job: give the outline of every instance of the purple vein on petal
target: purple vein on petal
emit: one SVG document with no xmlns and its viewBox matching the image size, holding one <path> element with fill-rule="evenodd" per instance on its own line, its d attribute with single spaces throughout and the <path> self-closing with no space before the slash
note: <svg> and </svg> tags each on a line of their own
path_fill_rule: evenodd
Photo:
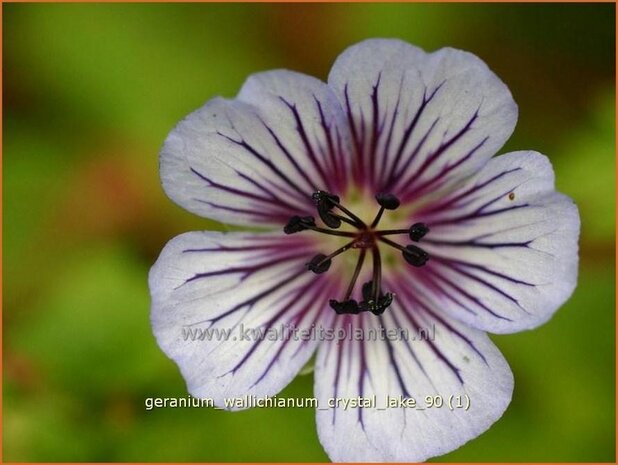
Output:
<svg viewBox="0 0 618 465">
<path fill-rule="evenodd" d="M 281 243 L 271 243 L 257 244 L 242 246 L 226 246 L 222 245 L 215 247 L 196 248 L 184 249 L 181 253 L 195 253 L 218 252 L 254 252 L 250 257 L 259 263 L 261 259 L 265 265 L 276 263 L 280 260 L 286 260 L 290 257 L 295 257 L 300 258 L 306 255 L 294 253 L 290 256 L 290 251 L 294 251 L 304 247 L 309 247 L 306 241 L 293 241 L 292 239 L 286 248 L 282 248 Z M 231 268 L 226 269 L 230 270 Z"/>
<path fill-rule="evenodd" d="M 396 377 L 403 396 L 406 398 L 410 398 L 411 396 L 403 379 L 400 368 L 395 358 L 393 346 L 389 338 L 384 337 L 382 340 L 386 346 L 389 359 L 391 366 L 395 372 Z M 384 327 L 384 323 L 382 315 L 379 315 L 378 318 L 381 326 Z"/>
<path fill-rule="evenodd" d="M 414 188 L 413 184 L 410 185 L 410 189 L 407 195 L 410 198 L 421 196 L 432 189 L 436 189 L 446 182 L 447 176 L 450 172 L 467 161 L 481 148 L 482 148 L 489 139 L 489 135 L 480 142 L 454 163 L 448 164 L 432 177 L 428 179 L 418 186 Z"/>
<path fill-rule="evenodd" d="M 289 214 L 290 210 L 299 213 L 303 210 L 307 212 L 312 212 L 313 210 L 309 195 L 305 200 L 302 206 L 293 205 L 286 200 L 283 200 L 281 196 L 273 192 L 273 189 L 278 189 L 278 186 L 268 179 L 263 181 L 272 188 L 267 187 L 259 182 L 255 179 L 248 176 L 243 173 L 238 172 L 239 176 L 255 186 L 274 199 L 279 204 L 278 207 L 287 209 L 285 211 L 286 218 Z"/>
<path fill-rule="evenodd" d="M 336 319 L 337 315 L 333 312 L 327 310 L 326 313 L 322 312 L 321 309 L 322 307 L 326 308 L 328 299 L 337 292 L 337 285 L 334 284 L 332 288 L 327 288 L 324 294 L 326 297 L 322 305 L 315 305 L 320 308 L 320 311 L 316 311 L 314 317 L 312 321 L 309 325 L 309 327 L 315 327 L 316 323 L 321 319 L 324 323 L 324 328 L 332 328 Z M 302 340 L 298 345 L 297 349 L 292 356 L 292 358 L 296 357 L 303 347 L 307 345 L 310 342 L 307 340 Z"/>
<path fill-rule="evenodd" d="M 420 139 L 418 144 L 408 156 L 404 165 L 400 168 L 400 164 L 407 145 L 419 121 L 427 107 L 432 100 L 446 81 L 442 81 L 427 97 L 427 88 L 425 87 L 423 91 L 423 98 L 412 119 L 405 130 L 396 152 L 394 160 L 385 181 L 382 185 L 387 186 L 393 185 L 405 170 L 413 161 L 416 155 L 439 120 L 439 117 L 434 121 L 424 136 Z M 400 95 L 398 98 L 397 107 L 399 106 Z"/>
<path fill-rule="evenodd" d="M 283 209 L 287 208 L 293 211 L 298 208 L 284 200 L 270 191 L 265 191 L 269 197 L 265 197 L 251 192 L 244 191 L 240 189 L 220 184 L 214 181 L 192 167 L 190 167 L 190 171 L 212 187 L 230 193 L 252 200 L 263 203 L 268 208 L 276 208 Z M 257 187 L 265 190 L 257 181 L 237 171 L 237 175 L 253 184 Z"/>
<path fill-rule="evenodd" d="M 327 301 L 334 291 L 333 282 L 328 285 L 322 286 L 321 290 L 317 293 L 315 297 L 308 302 L 307 306 L 296 313 L 293 317 L 293 323 L 297 328 L 301 325 L 307 316 L 313 314 L 313 318 L 308 327 L 313 328 L 318 321 L 324 314 L 324 309 L 327 308 Z M 308 339 L 304 339 L 299 342 L 296 351 L 292 354 L 292 358 L 296 357 L 302 348 L 308 344 Z M 283 349 L 289 342 L 292 339 L 288 338 L 279 350 L 276 356 L 269 364 L 267 370 L 270 369 Z M 260 378 L 260 381 L 267 372 L 266 370 Z"/>
<path fill-rule="evenodd" d="M 197 273 L 185 280 L 184 284 L 186 284 L 201 279 L 209 277 L 231 274 L 240 274 L 244 275 L 239 279 L 242 281 L 252 274 L 263 269 L 269 268 L 275 265 L 305 257 L 307 253 L 303 252 L 296 253 L 280 257 L 276 259 L 271 259 L 256 264 L 239 267 L 232 267 L 220 270 L 217 270 L 209 272 Z"/>
<path fill-rule="evenodd" d="M 403 78 L 399 88 L 397 100 L 391 114 L 390 122 L 388 125 L 388 131 L 385 136 L 385 140 L 382 148 L 381 159 L 384 160 L 384 164 L 385 168 L 378 173 L 376 191 L 385 191 L 387 187 L 391 185 L 388 181 L 390 178 L 388 171 L 387 164 L 389 160 L 389 153 L 391 145 L 393 141 L 393 134 L 396 122 L 399 115 L 399 109 L 401 102 L 401 89 Z M 387 116 L 385 115 L 385 125 Z"/>
<path fill-rule="evenodd" d="M 493 249 L 500 248 L 529 248 L 529 246 L 533 241 L 533 239 L 527 241 L 517 242 L 479 242 L 477 237 L 473 239 L 460 241 L 429 239 L 424 239 L 423 242 L 428 244 L 439 245 L 444 245 L 456 247 L 473 247 Z"/>
<path fill-rule="evenodd" d="M 478 349 L 470 339 L 455 328 L 436 312 L 430 308 L 427 304 L 423 302 L 412 292 L 404 286 L 399 286 L 399 293 L 415 303 L 415 310 L 419 309 L 432 319 L 438 320 L 438 322 L 452 333 L 469 345 L 473 351 L 477 353 L 486 364 L 487 361 L 484 355 Z M 405 308 L 403 308 L 407 318 L 412 311 L 412 310 Z M 428 323 L 432 323 L 427 319 L 424 320 Z"/>
<path fill-rule="evenodd" d="M 492 216 L 508 212 L 519 209 L 531 207 L 532 206 L 526 203 L 524 204 L 516 205 L 502 208 L 486 212 L 482 212 L 480 208 L 471 213 L 466 214 L 456 217 L 449 218 L 443 219 L 438 219 L 431 222 L 432 227 L 454 224 L 459 223 L 463 221 Z"/>
<path fill-rule="evenodd" d="M 366 119 L 363 107 L 362 106 L 359 108 L 360 116 L 359 135 L 360 141 L 360 145 L 361 151 L 359 155 L 359 160 L 362 160 L 362 164 L 363 168 L 362 171 L 359 167 L 359 180 L 358 182 L 364 185 L 368 185 L 368 180 L 369 172 L 368 163 L 366 155 L 368 152 L 366 148 L 365 142 L 367 134 L 367 126 Z"/>
<path fill-rule="evenodd" d="M 312 179 L 307 171 L 301 167 L 298 161 L 285 146 L 272 128 L 259 116 L 260 121 L 271 136 L 275 142 L 277 146 L 284 155 L 293 166 L 296 171 L 301 177 L 305 182 L 307 188 L 312 192 L 318 189 L 321 184 Z"/>
<path fill-rule="evenodd" d="M 323 108 L 321 103 L 317 96 L 313 95 L 320 118 L 320 124 L 326 140 L 326 150 L 331 163 L 330 175 L 335 177 L 336 183 L 335 187 L 336 187 L 340 190 L 344 184 L 342 178 L 344 174 L 345 168 L 343 165 L 343 154 L 341 146 L 335 147 L 331 130 L 331 126 L 326 120 Z M 337 126 L 335 129 L 337 132 L 337 137 L 339 138 Z"/>
<path fill-rule="evenodd" d="M 432 255 L 432 260 L 436 262 L 443 262 L 456 268 L 458 265 L 475 269 L 488 274 L 504 279 L 513 283 L 534 287 L 538 285 L 536 284 L 514 278 L 511 276 L 501 273 L 497 272 L 486 267 L 486 266 L 475 263 L 473 263 L 463 260 L 455 259 L 435 254 Z"/>
<path fill-rule="evenodd" d="M 229 141 L 241 147 L 256 158 L 263 164 L 266 166 L 293 190 L 288 191 L 304 203 L 307 195 L 284 173 L 269 159 L 260 153 L 251 145 L 241 138 L 241 140 L 237 140 L 218 131 L 217 134 Z"/>
<path fill-rule="evenodd" d="M 358 389 L 359 397 L 364 398 L 364 391 L 365 377 L 368 377 L 370 382 L 372 382 L 370 373 L 367 367 L 366 355 L 365 348 L 365 341 L 359 341 L 359 350 L 360 352 L 358 380 L 357 389 Z M 358 408 L 358 420 L 364 432 L 365 429 L 363 414 L 364 408 Z M 360 327 L 362 334 L 366 334 L 365 322 L 365 318 L 360 318 Z"/>
<path fill-rule="evenodd" d="M 350 101 L 348 89 L 348 83 L 346 83 L 344 87 L 345 108 L 349 126 L 350 126 L 351 134 L 355 152 L 355 161 L 352 165 L 354 179 L 358 182 L 361 180 L 361 176 L 365 171 L 363 160 L 363 155 L 362 144 L 359 138 L 358 129 L 355 123 Z"/>
<path fill-rule="evenodd" d="M 473 274 L 458 267 L 455 266 L 447 267 L 454 271 L 458 274 L 462 275 L 501 295 L 514 303 L 522 310 L 527 313 L 526 309 L 525 309 L 520 305 L 518 300 L 514 297 L 499 287 Z"/>
<path fill-rule="evenodd" d="M 460 203 L 461 201 L 474 194 L 480 194 L 481 191 L 503 177 L 514 172 L 521 170 L 519 167 L 508 170 L 502 172 L 481 183 L 473 185 L 473 186 L 461 192 L 456 193 L 453 197 L 446 197 L 437 202 L 435 202 L 418 211 L 417 215 L 428 215 L 432 213 L 446 210 L 450 207 L 464 207 L 474 201 L 479 197 L 474 197 L 465 203 Z"/>
<path fill-rule="evenodd" d="M 299 312 L 304 315 L 312 311 L 320 313 L 321 305 L 315 305 L 316 302 L 325 301 L 324 294 L 325 289 L 328 287 L 324 280 L 319 281 L 310 281 L 299 288 L 292 291 L 280 310 L 262 326 L 260 328 L 265 333 L 269 331 L 282 316 L 289 313 L 297 307 L 301 307 Z M 238 363 L 230 370 L 222 376 L 232 373 L 236 373 L 253 354 L 266 338 L 260 336 L 253 344 Z M 251 387 L 255 386 L 261 382 L 272 367 L 281 353 L 292 339 L 289 337 L 281 343 L 279 348 L 275 355 L 262 373 L 256 380 Z M 304 302 L 298 297 L 305 295 L 313 286 L 317 286 L 313 293 L 314 299 L 309 298 Z"/>
<path fill-rule="evenodd" d="M 342 360 L 344 356 L 344 350 L 346 350 L 346 346 L 349 346 L 349 353 L 346 357 L 349 362 L 352 358 L 353 354 L 352 353 L 353 345 L 348 337 L 344 338 L 335 338 L 334 344 L 329 344 L 330 347 L 334 347 L 337 352 L 337 361 L 335 371 L 336 375 L 333 388 L 334 388 L 333 398 L 338 398 L 339 392 L 339 384 L 342 373 Z M 351 317 L 349 314 L 344 314 L 342 318 L 338 319 L 341 321 L 339 328 L 351 328 L 355 321 Z M 337 407 L 331 409 L 333 413 L 332 419 L 332 423 L 334 426 L 336 419 Z M 348 370 L 350 369 L 350 364 L 348 361 Z M 349 345 L 345 343 L 349 341 Z M 348 371 L 348 379 L 350 375 Z"/>
<path fill-rule="evenodd" d="M 286 99 L 279 95 L 279 99 L 288 107 L 292 114 L 296 123 L 296 130 L 298 133 L 305 148 L 307 154 L 317 170 L 320 176 L 320 180 L 325 188 L 330 190 L 329 180 L 329 176 L 326 174 L 322 165 L 316 156 L 315 151 L 309 139 L 301 117 L 295 104 L 287 101 Z"/>
<path fill-rule="evenodd" d="M 428 346 L 434 353 L 454 374 L 463 386 L 464 382 L 459 369 L 440 349 L 434 342 L 429 339 L 424 339 L 420 342 L 427 344 Z M 422 327 L 416 319 L 412 311 L 402 307 L 403 313 L 412 325 L 417 334 L 420 334 Z M 399 286 L 401 291 L 409 298 L 411 298 L 416 301 L 419 305 L 423 305 L 419 300 L 411 296 L 410 294 L 404 286 Z"/>
<path fill-rule="evenodd" d="M 381 78 L 381 71 L 378 75 L 376 83 L 372 87 L 371 99 L 372 111 L 372 124 L 370 142 L 368 155 L 369 159 L 368 162 L 370 165 L 370 170 L 368 174 L 368 181 L 375 190 L 377 169 L 376 165 L 377 161 L 377 157 L 375 156 L 379 138 L 382 130 L 379 119 L 380 119 L 380 106 L 379 93 Z"/>
<path fill-rule="evenodd" d="M 426 267 L 426 273 L 428 280 L 430 276 L 432 276 L 446 284 L 460 295 L 475 303 L 476 304 L 488 313 L 497 318 L 508 321 L 512 321 L 512 320 L 499 314 L 490 308 L 477 297 L 473 295 L 452 280 L 448 278 L 438 271 L 433 264 Z"/>
<path fill-rule="evenodd" d="M 477 312 L 470 308 L 449 291 L 446 287 L 429 273 L 425 273 L 423 277 L 424 285 L 433 290 L 438 295 L 442 296 L 448 300 L 452 302 L 460 308 L 473 315 L 477 315 Z"/>
<path fill-rule="evenodd" d="M 270 222 L 275 221 L 282 224 L 286 223 L 290 216 L 287 212 L 282 212 L 278 214 L 274 214 L 266 211 L 252 210 L 244 208 L 231 207 L 202 199 L 193 198 L 194 201 L 206 204 L 216 209 L 245 214 L 270 223 Z"/>
<path fill-rule="evenodd" d="M 294 281 L 303 275 L 306 275 L 306 269 L 303 267 L 302 269 L 280 280 L 272 286 L 248 299 L 247 299 L 221 314 L 215 317 L 192 323 L 186 326 L 193 326 L 209 322 L 211 325 L 245 307 L 249 307 L 250 309 L 257 303 L 267 296 L 272 294 L 288 284 Z"/>
<path fill-rule="evenodd" d="M 426 170 L 469 131 L 479 115 L 479 109 L 477 109 L 464 126 L 456 133 L 447 140 L 441 143 L 441 145 L 425 158 L 421 165 L 411 173 L 404 179 L 399 178 L 402 185 L 407 186 L 405 193 L 401 196 L 408 198 L 415 189 L 416 191 L 416 181 L 422 178 Z M 459 162 L 462 162 L 471 156 L 476 149 L 473 149 L 473 151 L 464 156 Z M 485 142 L 484 140 L 481 145 Z"/>
<path fill-rule="evenodd" d="M 403 338 L 402 343 L 405 343 L 406 348 L 413 359 L 419 368 L 425 375 L 429 379 L 428 375 L 424 367 L 420 361 L 412 346 L 407 338 Z M 396 315 L 396 312 L 390 312 L 389 315 L 392 319 L 394 323 L 396 328 L 405 328 L 401 324 L 399 320 Z M 401 309 L 404 313 L 408 310 L 405 309 Z"/>
</svg>

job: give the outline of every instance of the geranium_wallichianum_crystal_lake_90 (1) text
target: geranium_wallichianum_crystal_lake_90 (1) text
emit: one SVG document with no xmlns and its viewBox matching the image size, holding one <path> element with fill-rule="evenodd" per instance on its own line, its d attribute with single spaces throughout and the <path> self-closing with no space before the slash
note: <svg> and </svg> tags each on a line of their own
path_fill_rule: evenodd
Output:
<svg viewBox="0 0 618 465">
<path fill-rule="evenodd" d="M 577 283 L 579 215 L 573 200 L 555 191 L 553 169 L 547 157 L 531 150 L 494 156 L 513 132 L 519 111 L 506 85 L 476 55 L 448 47 L 429 53 L 400 40 L 370 39 L 349 47 L 336 59 L 326 82 L 284 69 L 251 74 L 234 99 L 214 98 L 181 121 L 168 136 L 159 156 L 163 189 L 172 200 L 192 213 L 228 224 L 247 226 L 247 232 L 189 232 L 172 239 L 164 248 L 149 275 L 152 329 L 161 348 L 179 367 L 192 396 L 211 399 L 220 408 L 231 398 L 274 396 L 284 388 L 315 355 L 314 378 L 318 438 L 332 461 L 421 461 L 455 449 L 488 429 L 504 412 L 512 397 L 514 381 L 508 364 L 486 333 L 510 333 L 533 328 L 547 321 L 571 295 Z M 445 398 L 444 406 L 425 409 L 382 405 L 388 397 L 423 400 L 427 395 Z M 223 329 L 229 337 L 186 338 L 186 328 Z M 343 406 L 338 399 L 377 399 L 374 406 Z M 277 337 L 261 337 L 266 329 L 293 328 Z M 383 334 L 422 334 L 425 327 L 432 337 L 387 337 Z M 466 399 L 466 408 L 448 408 L 448 399 Z M 240 328 L 256 330 L 253 337 L 241 337 Z"/>
</svg>

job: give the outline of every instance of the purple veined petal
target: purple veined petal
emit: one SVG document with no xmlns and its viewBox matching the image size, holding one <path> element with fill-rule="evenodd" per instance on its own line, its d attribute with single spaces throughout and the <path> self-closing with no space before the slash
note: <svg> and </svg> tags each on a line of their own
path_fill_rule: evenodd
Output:
<svg viewBox="0 0 618 465">
<path fill-rule="evenodd" d="M 553 314 L 571 295 L 576 285 L 578 265 L 578 241 L 580 225 L 578 210 L 571 199 L 554 191 L 554 175 L 549 159 L 535 152 L 514 152 L 494 158 L 476 175 L 456 191 L 415 213 L 415 218 L 428 224 L 432 230 L 421 242 L 431 258 L 425 269 L 416 271 L 409 281 L 414 281 L 418 292 L 427 293 L 433 299 L 435 307 L 472 326 L 495 333 L 508 333 L 536 327 L 549 319 Z"/>
<path fill-rule="evenodd" d="M 335 90 L 349 119 L 353 139 L 355 176 L 358 181 L 372 186 L 375 191 L 391 191 L 404 202 L 414 200 L 465 177 L 481 167 L 504 143 L 513 131 L 517 117 L 517 107 L 508 89 L 479 58 L 467 52 L 446 48 L 428 54 L 418 48 L 399 40 L 371 39 L 352 46 L 340 55 L 332 68 L 328 81 Z"/>
<path fill-rule="evenodd" d="M 289 71 L 273 71 L 252 76 L 245 83 L 236 100 L 213 99 L 181 121 L 169 135 L 161 152 L 161 176 L 164 189 L 171 199 L 191 212 L 227 223 L 247 225 L 283 225 L 293 214 L 306 215 L 315 212 L 310 195 L 317 190 L 341 190 L 346 183 L 347 161 L 349 138 L 343 112 L 337 99 L 327 85 L 314 78 Z"/>
<path fill-rule="evenodd" d="M 152 297 L 151 322 L 158 343 L 164 352 L 177 363 L 192 395 L 201 398 L 210 398 L 218 407 L 231 408 L 223 399 L 253 395 L 260 397 L 274 395 L 287 385 L 310 358 L 319 341 L 315 338 L 306 340 L 299 337 L 302 332 L 320 326 L 333 315 L 323 312 L 333 291 L 333 281 L 308 273 L 304 264 L 311 255 L 311 243 L 301 237 L 290 237 L 282 244 L 280 235 L 239 233 L 191 232 L 176 237 L 168 243 L 150 272 L 149 284 Z"/>
<path fill-rule="evenodd" d="M 502 415 L 511 400 L 513 379 L 509 366 L 485 333 L 467 326 L 449 317 L 431 313 L 416 302 L 399 296 L 400 286 L 392 289 L 399 294 L 390 309 L 379 317 L 363 314 L 352 323 L 369 334 L 369 329 L 389 331 L 409 337 L 396 339 L 382 338 L 325 342 L 319 349 L 315 371 L 315 390 L 319 405 L 317 420 L 319 438 L 332 461 L 353 462 L 419 462 L 455 449 L 484 432 Z M 355 408 L 326 408 L 330 399 L 373 398 L 377 399 L 375 407 Z M 419 408 L 387 404 L 387 395 L 392 399 L 415 399 Z M 419 328 L 427 331 L 429 340 L 418 340 Z M 427 407 L 426 395 L 437 404 L 442 403 L 441 407 Z M 338 323 L 345 326 L 349 320 Z"/>
</svg>

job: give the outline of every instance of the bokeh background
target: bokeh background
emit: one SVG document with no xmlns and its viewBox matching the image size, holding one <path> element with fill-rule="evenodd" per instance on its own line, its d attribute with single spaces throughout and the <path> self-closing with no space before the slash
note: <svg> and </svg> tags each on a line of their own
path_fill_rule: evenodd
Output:
<svg viewBox="0 0 618 465">
<path fill-rule="evenodd" d="M 165 242 L 181 232 L 221 227 L 183 211 L 164 196 L 158 178 L 158 149 L 176 121 L 215 95 L 233 96 L 250 73 L 265 69 L 288 68 L 325 78 L 334 59 L 347 45 L 369 37 L 399 37 L 431 51 L 447 45 L 469 50 L 483 58 L 510 88 L 520 106 L 520 123 L 504 150 L 532 148 L 549 155 L 556 169 L 558 188 L 577 200 L 583 220 L 579 285 L 573 297 L 548 324 L 534 331 L 493 338 L 509 360 L 517 380 L 513 402 L 503 418 L 485 434 L 439 461 L 615 461 L 615 453 L 615 19 L 614 4 L 312 4 L 4 4 L 3 9 L 4 45 L 3 196 L 4 200 L 3 309 L 3 423 L 4 461 L 327 461 L 317 440 L 312 409 L 259 409 L 235 413 L 202 409 L 144 409 L 144 398 L 187 395 L 178 369 L 157 347 L 150 330 L 147 273 Z M 298 377 L 281 395 L 312 396 L 312 374 Z"/>
</svg>

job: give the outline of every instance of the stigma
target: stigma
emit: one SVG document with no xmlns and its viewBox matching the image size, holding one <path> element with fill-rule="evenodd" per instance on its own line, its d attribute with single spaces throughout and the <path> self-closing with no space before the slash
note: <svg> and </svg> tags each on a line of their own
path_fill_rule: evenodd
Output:
<svg viewBox="0 0 618 465">
<path fill-rule="evenodd" d="M 394 294 L 382 289 L 382 259 L 380 247 L 385 246 L 397 249 L 402 255 L 405 262 L 414 267 L 423 267 L 429 259 L 429 254 L 416 244 L 431 230 L 426 224 L 417 222 L 405 229 L 377 229 L 385 211 L 396 210 L 400 205 L 399 199 L 391 193 L 378 193 L 375 198 L 379 208 L 373 220 L 369 223 L 364 222 L 361 218 L 340 203 L 340 197 L 322 190 L 312 193 L 312 199 L 316 206 L 317 215 L 326 227 L 317 226 L 314 216 L 292 216 L 282 230 L 287 234 L 293 234 L 305 231 L 312 231 L 316 233 L 344 237 L 349 239 L 343 246 L 329 253 L 320 253 L 308 259 L 306 267 L 309 272 L 320 274 L 328 272 L 333 260 L 351 250 L 358 250 L 358 256 L 345 294 L 338 299 L 330 299 L 329 305 L 338 314 L 358 314 L 364 312 L 369 312 L 380 316 L 393 302 Z M 362 298 L 359 302 L 352 297 L 368 254 L 372 257 L 371 264 L 372 268 L 371 279 L 362 285 L 360 294 Z M 415 244 L 402 245 L 385 236 L 405 233 Z M 353 226 L 353 231 L 338 231 L 343 223 Z"/>
</svg>

